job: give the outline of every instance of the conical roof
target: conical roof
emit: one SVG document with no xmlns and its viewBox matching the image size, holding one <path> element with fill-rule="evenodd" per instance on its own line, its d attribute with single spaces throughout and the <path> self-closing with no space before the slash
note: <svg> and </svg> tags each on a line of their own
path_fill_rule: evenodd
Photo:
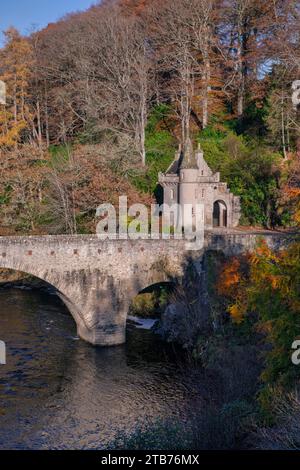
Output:
<svg viewBox="0 0 300 470">
<path fill-rule="evenodd" d="M 198 167 L 196 155 L 194 151 L 192 143 L 190 138 L 189 138 L 186 143 L 185 147 L 183 151 L 183 154 L 180 166 L 180 169 L 197 169 Z"/>
</svg>

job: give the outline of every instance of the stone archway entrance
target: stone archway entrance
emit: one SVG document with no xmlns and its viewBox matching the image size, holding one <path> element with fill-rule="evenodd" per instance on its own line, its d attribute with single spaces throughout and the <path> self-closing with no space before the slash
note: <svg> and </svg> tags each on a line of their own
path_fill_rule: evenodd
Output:
<svg viewBox="0 0 300 470">
<path fill-rule="evenodd" d="M 228 223 L 228 214 L 227 207 L 224 201 L 218 200 L 219 201 L 215 201 L 213 208 L 213 227 L 227 227 Z"/>
</svg>

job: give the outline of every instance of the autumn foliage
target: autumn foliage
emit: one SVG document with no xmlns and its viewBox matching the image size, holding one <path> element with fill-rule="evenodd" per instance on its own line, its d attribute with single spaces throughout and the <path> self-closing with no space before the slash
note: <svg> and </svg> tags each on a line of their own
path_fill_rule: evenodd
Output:
<svg viewBox="0 0 300 470">
<path fill-rule="evenodd" d="M 30 127 L 31 116 L 29 107 L 27 101 L 29 94 L 29 85 L 31 78 L 32 54 L 30 42 L 21 36 L 15 28 L 11 28 L 5 32 L 6 46 L 0 51 L 1 67 L 3 71 L 0 79 L 6 83 L 6 91 L 7 107 L 0 106 L 0 147 L 11 147 L 20 141 L 21 136 L 25 129 Z"/>
<path fill-rule="evenodd" d="M 155 188 L 158 171 L 166 171 L 177 147 L 189 138 L 204 145 L 205 154 L 213 171 L 219 171 L 234 193 L 241 196 L 244 224 L 260 224 L 269 228 L 297 224 L 300 218 L 299 199 L 300 174 L 299 170 L 300 142 L 299 110 L 293 108 L 291 97 L 291 83 L 300 77 L 299 10 L 295 2 L 288 0 L 269 2 L 256 0 L 104 0 L 84 12 L 72 14 L 24 38 L 14 27 L 5 32 L 4 46 L 0 51 L 0 77 L 7 85 L 7 105 L 0 105 L 0 140 L 1 160 L 4 153 L 0 198 L 0 214 L 10 214 L 9 200 L 17 199 L 15 220 L 22 211 L 26 214 L 34 199 L 36 204 L 48 205 L 52 199 L 45 196 L 47 191 L 26 190 L 21 198 L 15 181 L 22 181 L 27 189 L 27 171 L 21 172 L 15 163 L 20 155 L 41 160 L 37 165 L 54 164 L 48 157 L 54 148 L 83 145 L 112 145 L 113 150 L 106 152 L 106 166 L 149 195 Z M 65 186 L 69 187 L 69 169 L 55 168 L 59 176 L 56 199 L 62 194 L 59 190 L 65 174 Z M 81 184 L 81 198 L 89 199 L 90 186 Z M 37 228 L 30 216 L 25 225 Z M 103 178 L 100 174 L 91 193 Z M 68 222 L 63 230 L 74 230 Z M 152 122 L 159 113 L 159 122 Z M 119 156 L 116 164 L 115 147 Z M 90 163 L 83 159 L 82 166 Z M 5 167 L 9 160 L 12 168 Z"/>
<path fill-rule="evenodd" d="M 300 242 L 296 241 L 284 249 L 276 252 L 269 248 L 266 242 L 262 240 L 258 245 L 255 251 L 248 256 L 248 272 L 241 271 L 241 265 L 237 259 L 227 262 L 220 275 L 220 281 L 219 293 L 226 296 L 228 300 L 228 311 L 234 322 L 240 323 L 251 320 L 254 330 L 263 334 L 266 342 L 271 348 L 265 355 L 265 368 L 261 378 L 268 386 L 279 385 L 286 385 L 299 375 L 298 368 L 291 363 L 292 343 L 299 337 L 300 327 Z"/>
</svg>

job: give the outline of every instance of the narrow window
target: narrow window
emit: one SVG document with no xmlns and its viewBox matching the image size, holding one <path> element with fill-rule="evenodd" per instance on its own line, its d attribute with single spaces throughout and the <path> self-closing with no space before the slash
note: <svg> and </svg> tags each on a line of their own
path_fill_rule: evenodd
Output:
<svg viewBox="0 0 300 470">
<path fill-rule="evenodd" d="M 172 201 L 174 198 L 174 191 L 172 188 L 170 191 L 170 197 Z"/>
<path fill-rule="evenodd" d="M 202 189 L 202 198 L 206 197 L 205 196 L 205 191 L 206 190 Z"/>
</svg>

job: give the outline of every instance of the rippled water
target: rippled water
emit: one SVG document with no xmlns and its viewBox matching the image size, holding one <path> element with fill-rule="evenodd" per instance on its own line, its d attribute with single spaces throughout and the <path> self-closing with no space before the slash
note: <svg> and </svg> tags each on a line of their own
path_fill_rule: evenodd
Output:
<svg viewBox="0 0 300 470">
<path fill-rule="evenodd" d="M 196 372 L 189 369 L 169 346 L 165 345 L 151 332 L 129 327 L 128 331 L 127 344 L 117 348 L 95 348 L 78 339 L 74 322 L 66 309 L 55 296 L 38 292 L 8 289 L 0 291 L 0 339 L 7 343 L 7 366 L 0 366 L 0 449 L 98 449 L 105 448 L 120 430 L 132 430 L 137 424 L 162 418 L 177 417 L 185 421 L 194 400 L 198 399 L 200 383 Z"/>
</svg>

